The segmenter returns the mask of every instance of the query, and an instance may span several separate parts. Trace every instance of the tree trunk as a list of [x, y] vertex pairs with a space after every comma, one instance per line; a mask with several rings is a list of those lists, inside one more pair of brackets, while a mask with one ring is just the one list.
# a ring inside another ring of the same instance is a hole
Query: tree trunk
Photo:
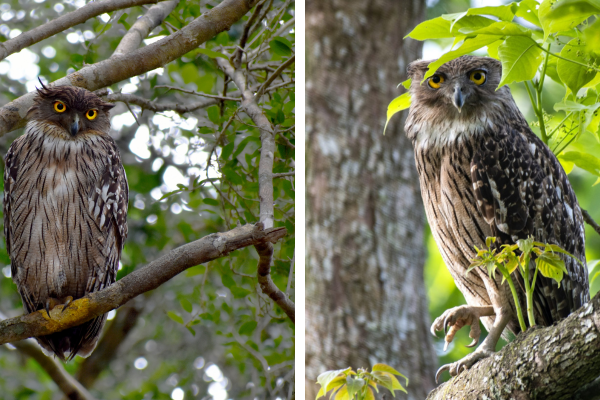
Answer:
[[387, 363], [409, 377], [408, 399], [424, 399], [433, 386], [437, 361], [428, 331], [429, 319], [423, 279], [424, 249], [424, 215], [411, 143], [407, 140], [402, 129], [405, 116], [394, 118], [383, 135], [387, 104], [402, 92], [395, 86], [406, 78], [406, 65], [420, 56], [421, 43], [402, 39], [424, 16], [425, 2], [421, 0], [344, 0], [309, 0], [306, 5], [307, 53], [307, 106], [306, 111], [307, 159], [306, 388], [306, 399], [314, 400], [316, 393], [315, 379], [323, 371], [348, 367], [368, 367], [377, 362]]

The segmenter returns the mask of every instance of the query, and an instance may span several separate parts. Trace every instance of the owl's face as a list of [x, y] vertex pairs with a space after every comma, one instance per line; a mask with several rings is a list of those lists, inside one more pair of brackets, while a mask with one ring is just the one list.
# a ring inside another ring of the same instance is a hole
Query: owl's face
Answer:
[[467, 120], [475, 114], [480, 115], [502, 104], [508, 99], [512, 99], [509, 88], [505, 86], [496, 91], [501, 78], [501, 63], [495, 59], [483, 57], [463, 56], [441, 66], [434, 75], [430, 77], [421, 84], [429, 63], [433, 61], [415, 61], [408, 66], [408, 74], [413, 79], [410, 90], [413, 96], [413, 104], [435, 111], [433, 117]]
[[82, 88], [70, 86], [47, 87], [42, 85], [42, 89], [38, 89], [38, 94], [34, 100], [34, 105], [28, 110], [27, 119], [52, 124], [60, 127], [61, 137], [65, 139], [76, 139], [88, 134], [107, 134], [110, 129], [110, 123], [109, 110], [115, 105], [107, 103], [91, 92]]

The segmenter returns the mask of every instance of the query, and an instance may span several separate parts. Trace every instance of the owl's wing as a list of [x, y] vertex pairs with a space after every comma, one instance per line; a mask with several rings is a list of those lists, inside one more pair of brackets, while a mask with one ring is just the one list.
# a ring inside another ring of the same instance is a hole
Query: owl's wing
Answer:
[[109, 285], [115, 281], [116, 273], [123, 246], [128, 233], [127, 222], [128, 192], [128, 185], [126, 176], [116, 144], [110, 139], [109, 143], [104, 173], [91, 189], [88, 199], [88, 211], [104, 235], [105, 251], [104, 255], [106, 259], [103, 271], [93, 270], [88, 280], [86, 291], [91, 292], [99, 290]]
[[10, 221], [11, 209], [13, 201], [12, 194], [17, 177], [18, 171], [18, 164], [13, 145], [9, 149], [5, 158], [4, 185], [4, 202], [3, 206], [4, 218], [4, 232], [6, 241], [7, 251], [10, 257], [11, 249], [12, 227]]
[[[537, 241], [556, 244], [573, 254], [585, 264], [583, 220], [577, 200], [564, 171], [550, 149], [524, 125], [520, 132], [507, 125], [502, 131], [486, 137], [482, 146], [475, 152], [471, 165], [471, 174], [478, 207], [498, 240], [498, 245], [511, 244], [532, 235]], [[563, 279], [559, 288], [555, 281], [538, 275], [534, 296], [538, 314], [543, 318], [546, 325], [565, 317], [589, 299], [589, 288], [586, 269], [570, 256], [563, 256], [568, 273]]]

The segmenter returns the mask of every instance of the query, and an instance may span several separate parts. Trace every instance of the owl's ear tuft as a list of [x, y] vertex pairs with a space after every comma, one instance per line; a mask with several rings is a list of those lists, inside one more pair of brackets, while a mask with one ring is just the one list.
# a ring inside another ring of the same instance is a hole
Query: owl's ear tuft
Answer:
[[427, 68], [429, 64], [436, 60], [418, 60], [411, 62], [407, 67], [407, 72], [409, 76], [410, 77], [414, 77], [419, 71], [423, 71], [424, 72]]
[[101, 102], [100, 107], [103, 111], [107, 112], [115, 106], [115, 104], [109, 103], [102, 103]]

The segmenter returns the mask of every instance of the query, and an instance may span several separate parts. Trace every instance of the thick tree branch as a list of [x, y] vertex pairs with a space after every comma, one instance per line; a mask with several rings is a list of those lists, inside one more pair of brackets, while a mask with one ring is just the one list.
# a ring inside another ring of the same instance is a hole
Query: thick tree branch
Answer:
[[295, 304], [275, 285], [270, 276], [271, 264], [273, 252], [273, 245], [270, 243], [264, 243], [255, 246], [259, 255], [258, 271], [257, 274], [259, 284], [263, 293], [269, 296], [275, 303], [279, 305], [295, 325]]
[[135, 50], [141, 45], [143, 39], [145, 39], [153, 29], [160, 25], [167, 16], [177, 7], [179, 0], [174, 0], [172, 1], [165, 1], [150, 8], [143, 17], [139, 18], [131, 27], [122, 39], [114, 52], [112, 57], [119, 56]]
[[18, 52], [27, 47], [42, 40], [52, 36], [69, 28], [84, 22], [89, 19], [99, 15], [117, 10], [150, 3], [157, 3], [159, 0], [103, 0], [89, 3], [78, 9], [46, 23], [38, 27], [23, 33], [16, 37], [0, 44], [0, 60], [5, 58], [14, 53]]
[[581, 209], [583, 216], [585, 222], [589, 225], [600, 235], [600, 225], [595, 221], [593, 219], [587, 211], [588, 210]]
[[124, 304], [133, 298], [143, 293], [154, 289], [188, 268], [222, 257], [237, 249], [253, 245], [275, 242], [285, 236], [287, 232], [285, 228], [264, 229], [262, 223], [254, 225], [247, 225], [222, 233], [211, 234], [203, 238], [179, 247], [142, 268], [136, 270], [102, 291], [96, 292], [75, 301], [63, 312], [62, 308], [57, 307], [52, 310], [50, 319], [44, 310], [1, 321], [0, 326], [0, 344], [18, 341], [29, 337], [46, 335], [79, 325], [93, 318], [101, 315]]
[[73, 400], [94, 400], [94, 398], [78, 381], [69, 374], [59, 362], [52, 358], [45, 355], [39, 346], [33, 340], [24, 340], [13, 344], [15, 347], [24, 354], [34, 359], [46, 372], [68, 399]]
[[520, 335], [496, 354], [475, 364], [471, 369], [463, 372], [451, 380], [439, 386], [428, 395], [427, 400], [476, 399], [536, 399], [571, 399], [578, 389], [595, 380], [600, 374], [600, 295], [596, 295], [592, 301], [559, 323], [549, 327], [535, 327]]
[[[179, 31], [159, 41], [118, 57], [114, 57], [86, 67], [54, 82], [50, 86], [70, 85], [82, 87], [92, 91], [102, 88], [160, 67], [182, 56], [223, 31], [228, 29], [239, 20], [253, 7], [257, 0], [224, 0], [218, 5], [191, 22]], [[32, 104], [36, 92], [31, 92], [7, 104], [0, 109], [0, 136], [25, 125], [24, 117]]]

